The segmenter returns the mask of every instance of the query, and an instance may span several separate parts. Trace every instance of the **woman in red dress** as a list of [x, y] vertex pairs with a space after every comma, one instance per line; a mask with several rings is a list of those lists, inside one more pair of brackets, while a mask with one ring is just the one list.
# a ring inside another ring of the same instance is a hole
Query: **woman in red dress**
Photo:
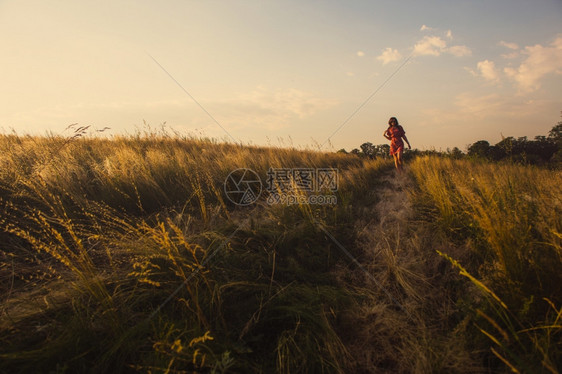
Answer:
[[390, 148], [390, 153], [394, 158], [396, 168], [399, 173], [403, 170], [402, 154], [404, 149], [404, 144], [402, 138], [407, 144], [409, 149], [411, 149], [410, 143], [405, 135], [405, 131], [399, 124], [396, 117], [391, 117], [388, 122], [389, 126], [383, 134], [385, 138], [391, 141]]

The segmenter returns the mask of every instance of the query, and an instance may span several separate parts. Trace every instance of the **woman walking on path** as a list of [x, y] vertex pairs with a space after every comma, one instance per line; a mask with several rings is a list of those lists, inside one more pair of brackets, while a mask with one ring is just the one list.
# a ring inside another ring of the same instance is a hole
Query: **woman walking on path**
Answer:
[[389, 126], [383, 135], [386, 139], [391, 140], [390, 149], [390, 153], [394, 159], [396, 168], [398, 172], [402, 172], [403, 168], [402, 153], [403, 155], [404, 145], [402, 138], [407, 143], [409, 150], [411, 147], [404, 130], [399, 124], [396, 117], [391, 117], [388, 122]]

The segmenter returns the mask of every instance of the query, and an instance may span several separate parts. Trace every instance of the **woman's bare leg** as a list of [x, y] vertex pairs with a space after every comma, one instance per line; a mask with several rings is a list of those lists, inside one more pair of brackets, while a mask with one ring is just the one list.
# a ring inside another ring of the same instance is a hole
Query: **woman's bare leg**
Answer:
[[402, 153], [401, 151], [394, 155], [395, 157], [395, 164], [398, 171], [401, 172], [403, 171], [403, 164], [402, 157]]

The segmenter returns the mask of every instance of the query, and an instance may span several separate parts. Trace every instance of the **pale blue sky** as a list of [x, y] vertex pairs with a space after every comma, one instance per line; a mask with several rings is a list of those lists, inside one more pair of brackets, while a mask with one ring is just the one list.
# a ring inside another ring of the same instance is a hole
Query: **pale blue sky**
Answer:
[[155, 127], [164, 122], [176, 131], [225, 139], [230, 138], [150, 57], [155, 59], [239, 142], [257, 144], [291, 144], [304, 147], [323, 143], [408, 57], [412, 57], [369, 102], [330, 139], [333, 149], [357, 147], [364, 142], [386, 143], [382, 135], [389, 116], [397, 116], [414, 147], [443, 149], [455, 146], [462, 148], [482, 138], [497, 143], [502, 135], [527, 136], [545, 135], [560, 119], [562, 93], [562, 0], [518, 1], [184, 1], [0, 1], [0, 129], [41, 135], [49, 131], [61, 134], [70, 123], [111, 128], [109, 134], [132, 133], [143, 126], [143, 120]]

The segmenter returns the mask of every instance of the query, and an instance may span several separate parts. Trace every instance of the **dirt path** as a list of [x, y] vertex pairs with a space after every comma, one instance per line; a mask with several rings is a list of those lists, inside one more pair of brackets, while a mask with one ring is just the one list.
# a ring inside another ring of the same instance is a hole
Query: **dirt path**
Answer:
[[397, 174], [393, 172], [383, 177], [384, 186], [377, 191], [377, 195], [380, 200], [376, 205], [375, 210], [379, 223], [380, 228], [384, 230], [386, 226], [391, 226], [405, 224], [413, 215], [413, 211], [407, 191], [413, 189], [413, 182], [411, 178], [408, 174]]
[[360, 260], [363, 268], [356, 268], [354, 276], [357, 281], [353, 285], [364, 298], [353, 318], [356, 322], [353, 341], [347, 346], [356, 363], [357, 373], [393, 373], [478, 372], [476, 365], [450, 327], [448, 321], [456, 308], [448, 292], [442, 285], [443, 277], [456, 276], [452, 270], [443, 272], [443, 261], [435, 252], [437, 244], [430, 228], [418, 218], [412, 204], [412, 193], [416, 183], [409, 174], [398, 175], [393, 171], [382, 178], [383, 183], [375, 192], [379, 201], [356, 224], [358, 244], [365, 256]]

